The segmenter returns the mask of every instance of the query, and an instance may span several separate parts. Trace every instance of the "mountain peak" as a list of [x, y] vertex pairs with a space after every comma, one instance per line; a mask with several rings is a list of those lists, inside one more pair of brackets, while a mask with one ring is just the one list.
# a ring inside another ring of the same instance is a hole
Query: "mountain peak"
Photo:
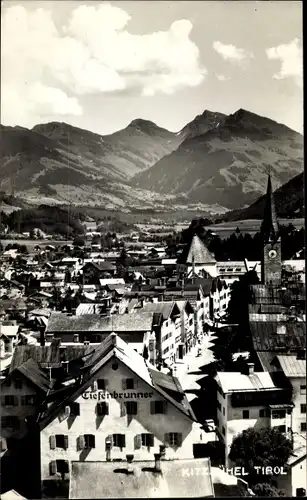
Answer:
[[132, 120], [128, 126], [129, 127], [138, 127], [143, 129], [150, 128], [159, 128], [154, 122], [147, 120], [139, 118], [140, 119], [136, 119]]

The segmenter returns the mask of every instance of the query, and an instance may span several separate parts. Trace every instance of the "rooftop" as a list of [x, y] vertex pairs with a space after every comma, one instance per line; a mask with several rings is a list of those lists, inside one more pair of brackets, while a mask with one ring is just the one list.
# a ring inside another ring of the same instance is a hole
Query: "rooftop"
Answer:
[[198, 264], [214, 264], [217, 262], [213, 256], [209, 251], [203, 241], [196, 235], [194, 235], [190, 244], [187, 245], [184, 249], [178, 260], [179, 263], [200, 265]]
[[298, 360], [296, 356], [289, 355], [289, 356], [278, 355], [277, 358], [281, 367], [283, 371], [287, 377], [306, 377], [306, 359], [304, 360], [299, 359]]
[[255, 372], [251, 375], [245, 375], [239, 372], [217, 372], [217, 379], [224, 393], [232, 392], [237, 391], [256, 391], [276, 388], [273, 382], [269, 373], [265, 372]]
[[[266, 350], [283, 353], [281, 352], [286, 349], [295, 351], [306, 348], [306, 326], [305, 322], [286, 322], [280, 323], [276, 321], [252, 321], [249, 323], [254, 349], [258, 351], [266, 351]], [[285, 333], [278, 333], [278, 331], [283, 332]]]
[[152, 328], [153, 312], [136, 311], [132, 314], [115, 315], [106, 317], [95, 314], [84, 314], [76, 316], [69, 316], [62, 313], [53, 312], [51, 315], [48, 322], [47, 333], [56, 332], [116, 332], [151, 331]]

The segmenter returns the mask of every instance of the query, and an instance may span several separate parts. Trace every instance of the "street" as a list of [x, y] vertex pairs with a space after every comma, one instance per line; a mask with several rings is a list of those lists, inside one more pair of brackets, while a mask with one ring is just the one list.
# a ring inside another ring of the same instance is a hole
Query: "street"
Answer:
[[[214, 356], [210, 348], [212, 345], [212, 341], [216, 338], [212, 332], [207, 335], [203, 335], [200, 343], [193, 347], [189, 353], [184, 358], [181, 362], [177, 362], [173, 367], [173, 373], [179, 380], [184, 391], [200, 390], [200, 386], [197, 384], [197, 380], [203, 378], [204, 374], [200, 372], [200, 367], [214, 361]], [[194, 399], [195, 394], [188, 392], [187, 396], [189, 400]], [[200, 348], [201, 352], [201, 356], [197, 356], [197, 353]]]

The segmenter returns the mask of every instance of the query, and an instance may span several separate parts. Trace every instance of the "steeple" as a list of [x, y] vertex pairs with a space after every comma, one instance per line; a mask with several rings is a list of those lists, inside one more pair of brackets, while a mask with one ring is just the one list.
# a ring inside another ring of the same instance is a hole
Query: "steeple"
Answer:
[[264, 243], [273, 242], [277, 242], [279, 235], [279, 228], [277, 219], [275, 206], [273, 193], [272, 188], [271, 177], [269, 173], [268, 180], [266, 198], [263, 218], [260, 231], [262, 238]]

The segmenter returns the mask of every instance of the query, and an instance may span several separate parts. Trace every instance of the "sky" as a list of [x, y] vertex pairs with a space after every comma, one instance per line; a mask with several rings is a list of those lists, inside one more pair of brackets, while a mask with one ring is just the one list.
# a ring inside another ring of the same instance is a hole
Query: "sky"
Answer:
[[176, 132], [196, 116], [207, 110], [230, 114], [241, 108], [273, 119], [303, 133], [302, 2], [290, 1], [132, 1], [112, 2], [7, 0], [2, 2], [1, 33], [1, 124], [31, 128], [36, 124], [54, 121], [63, 122], [101, 134], [108, 134], [125, 127], [134, 119], [141, 118], [152, 121], [160, 126]]

